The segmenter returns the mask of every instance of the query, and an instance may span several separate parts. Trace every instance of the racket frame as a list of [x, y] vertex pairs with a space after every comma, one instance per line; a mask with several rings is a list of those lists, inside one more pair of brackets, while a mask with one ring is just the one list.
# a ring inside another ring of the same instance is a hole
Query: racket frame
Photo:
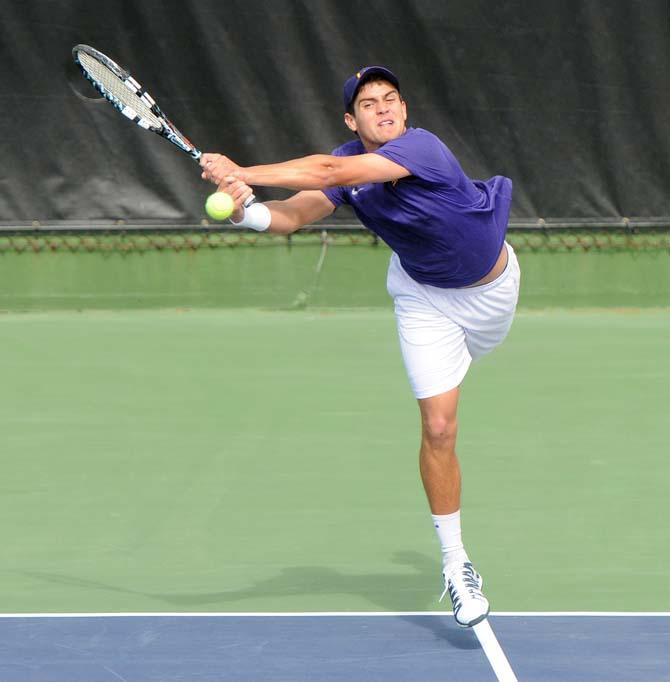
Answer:
[[[194, 146], [190, 140], [178, 130], [168, 118], [145, 88], [125, 69], [104, 54], [88, 45], [78, 44], [72, 50], [73, 58], [85, 77], [101, 95], [126, 117], [141, 127], [158, 134], [188, 154], [198, 162], [203, 153]], [[160, 125], [156, 125], [136, 112], [132, 107], [124, 103], [92, 74], [88, 70], [79, 58], [79, 53], [84, 53], [110, 70], [130, 92], [137, 96], [158, 120]]]
[[[86, 44], [78, 44], [73, 47], [72, 51], [73, 59], [85, 77], [101, 95], [126, 117], [144, 129], [152, 131], [170, 142], [193, 158], [197, 163], [200, 159], [203, 153], [194, 146], [190, 140], [180, 132], [160, 108], [150, 94], [129, 72], [103, 53]], [[102, 83], [91, 74], [79, 58], [79, 53], [84, 53], [107, 68], [136, 96], [140, 99], [158, 121], [158, 126], [139, 114], [129, 105], [124, 103]], [[244, 201], [244, 206], [248, 207], [256, 201], [253, 194]]]

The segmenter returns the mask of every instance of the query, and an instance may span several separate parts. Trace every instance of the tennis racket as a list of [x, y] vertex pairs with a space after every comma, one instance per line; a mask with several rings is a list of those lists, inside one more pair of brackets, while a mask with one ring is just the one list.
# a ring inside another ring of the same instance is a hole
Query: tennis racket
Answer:
[[[185, 135], [181, 133], [158, 106], [156, 102], [143, 86], [127, 71], [101, 52], [87, 45], [79, 44], [72, 49], [74, 61], [80, 68], [83, 74], [91, 83], [99, 93], [127, 118], [146, 130], [156, 133], [189, 155], [197, 162], [202, 154]], [[253, 195], [243, 203], [248, 207], [255, 199]]]

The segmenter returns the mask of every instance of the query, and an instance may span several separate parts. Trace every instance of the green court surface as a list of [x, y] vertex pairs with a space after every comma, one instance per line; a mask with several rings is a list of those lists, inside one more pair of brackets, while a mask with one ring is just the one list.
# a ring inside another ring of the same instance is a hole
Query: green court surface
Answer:
[[[435, 610], [441, 589], [437, 546], [417, 472], [418, 415], [402, 367], [390, 309], [292, 311], [223, 310], [0, 314], [2, 471], [0, 503], [3, 543], [0, 595], [2, 612]], [[508, 341], [496, 352], [473, 367], [464, 384], [460, 421], [460, 455], [464, 472], [464, 532], [469, 551], [483, 575], [493, 610], [668, 610], [667, 463], [670, 314], [667, 310], [622, 311], [520, 311]]]

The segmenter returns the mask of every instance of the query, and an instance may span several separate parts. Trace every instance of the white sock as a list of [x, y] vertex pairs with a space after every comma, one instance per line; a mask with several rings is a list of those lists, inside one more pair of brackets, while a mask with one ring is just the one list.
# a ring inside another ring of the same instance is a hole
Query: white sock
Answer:
[[461, 563], [469, 561], [462, 542], [460, 510], [451, 514], [443, 515], [432, 515], [433, 523], [435, 528], [440, 542], [442, 553], [442, 563], [445, 568], [452, 563]]

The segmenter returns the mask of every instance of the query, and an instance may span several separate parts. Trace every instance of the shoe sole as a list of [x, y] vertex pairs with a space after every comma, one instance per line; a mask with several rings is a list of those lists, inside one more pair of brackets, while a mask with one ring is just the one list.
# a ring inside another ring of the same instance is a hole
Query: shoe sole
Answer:
[[479, 617], [471, 621], [466, 624], [460, 622], [454, 617], [458, 626], [462, 628], [470, 628], [476, 625], [486, 619], [489, 615], [490, 611], [490, 606], [486, 613]]

